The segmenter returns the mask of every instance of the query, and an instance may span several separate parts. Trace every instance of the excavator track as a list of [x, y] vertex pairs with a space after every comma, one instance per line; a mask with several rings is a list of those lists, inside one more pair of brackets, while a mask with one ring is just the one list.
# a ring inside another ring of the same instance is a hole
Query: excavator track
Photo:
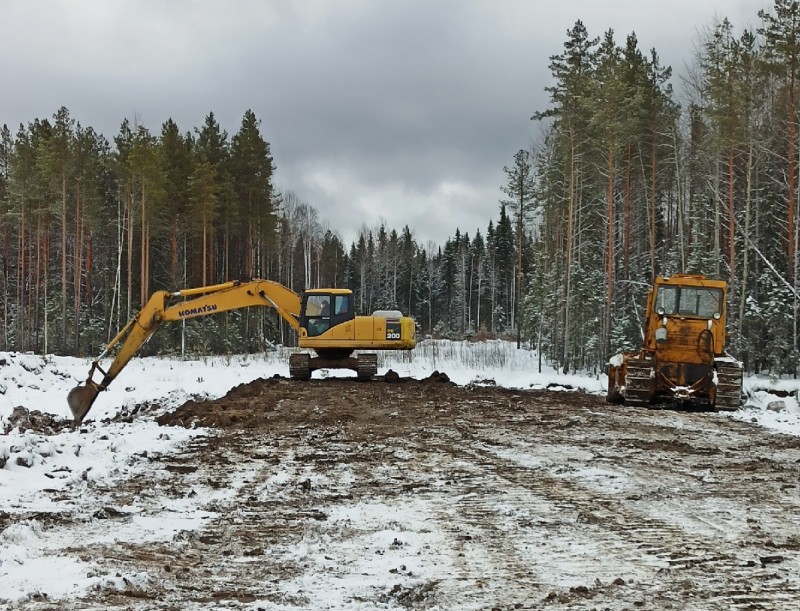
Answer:
[[717, 375], [717, 385], [715, 407], [716, 411], [734, 411], [739, 409], [742, 404], [742, 389], [743, 371], [739, 363], [728, 361], [717, 360], [715, 364]]
[[625, 389], [624, 394], [626, 405], [640, 406], [644, 406], [649, 404], [652, 393], [653, 380], [652, 375], [652, 368], [651, 364], [643, 361], [635, 360], [629, 360], [626, 364]]
[[294, 380], [309, 380], [311, 377], [311, 355], [307, 353], [296, 353], [289, 356], [290, 378]]
[[357, 354], [357, 378], [362, 381], [371, 380], [377, 373], [377, 354], [373, 353], [367, 354]]

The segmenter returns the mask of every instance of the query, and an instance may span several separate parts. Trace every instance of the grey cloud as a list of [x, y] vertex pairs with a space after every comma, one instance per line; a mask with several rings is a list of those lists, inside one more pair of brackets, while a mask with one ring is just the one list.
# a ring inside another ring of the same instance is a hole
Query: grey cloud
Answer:
[[546, 2], [518, 0], [462, 1], [303, 0], [296, 2], [247, 0], [235, 2], [134, 0], [73, 2], [62, 0], [47, 4], [8, 0], [0, 5], [0, 20], [7, 33], [0, 41], [0, 78], [5, 85], [0, 105], [0, 123], [15, 124], [50, 115], [65, 104], [75, 118], [113, 138], [123, 118], [137, 119], [156, 133], [169, 116], [185, 131], [200, 125], [211, 110], [229, 133], [235, 133], [245, 110], [251, 108], [262, 121], [263, 134], [271, 142], [277, 168], [276, 183], [319, 209], [321, 217], [345, 237], [382, 219], [398, 229], [407, 223], [420, 239], [442, 241], [459, 227], [471, 234], [497, 216], [503, 166], [511, 163], [515, 151], [531, 146], [540, 128], [528, 120], [532, 113], [547, 106], [548, 57], [561, 51], [567, 30], [581, 17], [595, 37], [613, 27], [620, 42], [634, 29], [644, 50], [656, 46], [664, 61], [679, 71], [689, 58], [697, 28], [710, 24], [716, 14], [729, 15], [736, 25], [755, 24], [757, 11], [772, 4], [753, 0], [670, 1], [651, 3], [631, 0]]

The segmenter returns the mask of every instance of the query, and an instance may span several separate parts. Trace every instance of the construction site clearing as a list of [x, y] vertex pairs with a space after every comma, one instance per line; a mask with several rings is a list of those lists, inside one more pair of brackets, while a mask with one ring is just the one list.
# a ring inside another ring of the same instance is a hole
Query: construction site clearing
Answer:
[[[43, 459], [54, 484], [35, 502], [1, 504], [0, 604], [17, 609], [613, 609], [788, 609], [800, 606], [800, 493], [800, 437], [778, 434], [722, 413], [610, 405], [603, 397], [585, 392], [502, 388], [487, 380], [457, 386], [439, 371], [421, 380], [403, 377], [390, 370], [370, 383], [334, 378], [300, 382], [277, 376], [239, 385], [218, 400], [194, 399], [167, 410], [158, 401], [138, 404], [106, 420], [85, 422], [76, 440], [60, 446], [71, 421], [19, 408], [7, 425], [50, 442], [52, 455]], [[111, 478], [59, 468], [58, 453], [103, 438], [125, 462]], [[17, 573], [25, 564], [74, 571], [76, 587], [54, 591], [28, 585]], [[191, 433], [187, 440], [161, 452], [156, 448], [125, 455], [123, 449], [135, 426], [158, 426], [161, 440]], [[29, 548], [13, 558], [14, 545]]]

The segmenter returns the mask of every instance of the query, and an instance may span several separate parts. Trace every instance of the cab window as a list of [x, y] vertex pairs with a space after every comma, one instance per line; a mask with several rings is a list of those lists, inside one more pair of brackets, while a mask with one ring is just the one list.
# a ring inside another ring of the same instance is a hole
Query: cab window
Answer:
[[348, 313], [349, 309], [349, 300], [346, 296], [340, 295], [335, 297], [334, 314], [337, 316]]
[[329, 316], [329, 296], [325, 295], [310, 295], [307, 300], [306, 309], [306, 316], [311, 317]]
[[656, 313], [662, 312], [666, 315], [687, 316], [706, 318], [711, 318], [722, 311], [722, 290], [717, 288], [668, 286], [661, 286], [658, 290], [655, 302]]
[[308, 326], [307, 330], [309, 336], [316, 336], [322, 334], [330, 328], [330, 296], [326, 295], [310, 295], [307, 300], [305, 313], [308, 321]]

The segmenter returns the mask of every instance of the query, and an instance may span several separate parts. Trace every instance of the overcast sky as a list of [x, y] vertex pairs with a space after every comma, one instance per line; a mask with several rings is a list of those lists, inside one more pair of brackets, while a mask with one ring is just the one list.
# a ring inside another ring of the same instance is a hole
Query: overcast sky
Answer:
[[0, 121], [16, 132], [18, 124], [51, 116], [64, 105], [75, 119], [112, 139], [126, 116], [158, 134], [165, 119], [172, 117], [184, 132], [200, 126], [210, 110], [230, 135], [237, 131], [245, 110], [252, 109], [261, 121], [262, 134], [270, 143], [277, 168], [275, 185], [319, 209], [321, 219], [349, 244], [361, 226], [375, 227], [383, 220], [398, 231], [408, 224], [419, 243], [442, 242], [458, 228], [472, 235], [497, 217], [505, 167], [520, 148], [530, 148], [541, 131], [529, 116], [548, 105], [544, 87], [550, 84], [549, 56], [560, 53], [568, 30], [581, 18], [593, 37], [613, 28], [619, 45], [634, 31], [644, 52], [653, 47], [678, 76], [691, 59], [698, 32], [727, 16], [737, 28], [758, 26], [758, 10], [772, 10], [772, 0], [226, 0], [0, 0]]

